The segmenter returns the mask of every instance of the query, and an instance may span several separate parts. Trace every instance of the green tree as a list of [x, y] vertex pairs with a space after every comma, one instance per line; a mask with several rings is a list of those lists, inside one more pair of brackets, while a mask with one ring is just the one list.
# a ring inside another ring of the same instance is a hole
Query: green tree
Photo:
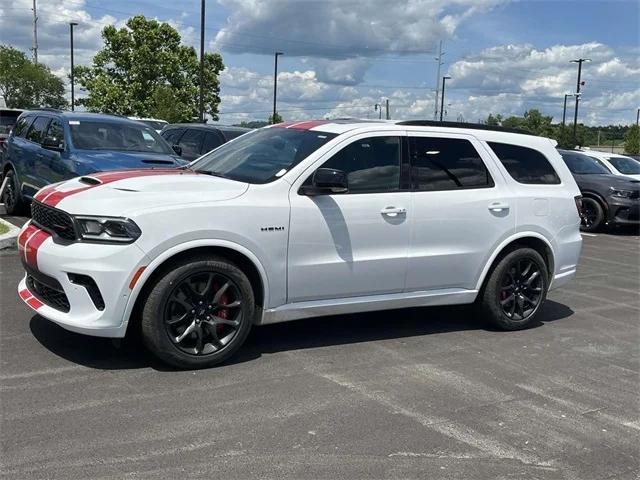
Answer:
[[628, 129], [625, 135], [625, 153], [633, 155], [637, 155], [640, 154], [640, 128], [638, 125], [634, 125]]
[[[93, 57], [93, 65], [76, 67], [75, 72], [79, 84], [88, 91], [88, 96], [78, 100], [77, 104], [86, 106], [88, 110], [146, 117], [162, 118], [172, 122], [187, 121], [197, 118], [199, 114], [199, 79], [200, 71], [199, 60], [193, 47], [182, 44], [180, 34], [169, 24], [139, 16], [128, 19], [124, 28], [116, 29], [113, 25], [103, 28], [104, 47]], [[204, 109], [214, 120], [218, 120], [219, 93], [220, 89], [218, 75], [224, 68], [221, 56], [216, 53], [204, 53]]]
[[275, 116], [275, 122], [274, 120], [274, 116], [273, 114], [269, 116], [268, 121], [269, 124], [280, 123], [284, 122], [282, 116], [278, 113], [276, 111]]
[[243, 121], [239, 124], [234, 125], [236, 126], [255, 129], [263, 127], [269, 125], [269, 123], [265, 121], [259, 120], [255, 120], [253, 121]]
[[0, 93], [9, 108], [30, 108], [41, 107], [62, 108], [67, 105], [64, 95], [64, 84], [62, 80], [50, 72], [49, 68], [41, 64], [35, 64], [22, 52], [10, 46], [0, 44]]

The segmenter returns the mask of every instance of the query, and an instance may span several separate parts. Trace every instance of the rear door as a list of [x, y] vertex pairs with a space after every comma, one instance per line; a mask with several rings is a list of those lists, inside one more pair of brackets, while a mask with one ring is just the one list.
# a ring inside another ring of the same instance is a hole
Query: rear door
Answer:
[[474, 289], [489, 256], [500, 242], [515, 231], [515, 207], [503, 178], [492, 159], [481, 143], [472, 136], [460, 134], [437, 134], [418, 132], [409, 132], [411, 172], [413, 190], [412, 199], [413, 224], [411, 234], [406, 290], [411, 291], [446, 289]]

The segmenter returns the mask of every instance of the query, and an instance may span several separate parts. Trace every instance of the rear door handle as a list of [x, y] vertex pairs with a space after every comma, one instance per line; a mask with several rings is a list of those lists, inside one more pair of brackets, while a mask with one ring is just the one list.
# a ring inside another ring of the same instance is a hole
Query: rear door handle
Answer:
[[388, 216], [393, 217], [406, 214], [406, 210], [405, 208], [390, 206], [381, 210], [381, 214]]
[[504, 210], [508, 210], [510, 207], [508, 203], [504, 202], [493, 202], [488, 207], [490, 211], [499, 212], [503, 211]]

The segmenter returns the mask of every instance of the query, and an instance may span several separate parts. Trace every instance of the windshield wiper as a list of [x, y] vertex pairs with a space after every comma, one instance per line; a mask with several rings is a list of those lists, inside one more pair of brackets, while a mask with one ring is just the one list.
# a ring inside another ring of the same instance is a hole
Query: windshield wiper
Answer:
[[217, 177], [229, 179], [229, 177], [225, 174], [220, 172], [204, 170], [192, 170], [196, 173], [198, 173], [212, 176]]

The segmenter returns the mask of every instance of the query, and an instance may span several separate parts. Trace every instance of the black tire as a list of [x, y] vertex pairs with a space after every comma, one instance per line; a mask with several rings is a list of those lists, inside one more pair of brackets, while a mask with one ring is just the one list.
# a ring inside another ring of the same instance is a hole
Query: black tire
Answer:
[[[199, 255], [180, 260], [170, 265], [161, 272], [152, 285], [143, 307], [141, 325], [143, 342], [152, 354], [164, 362], [177, 368], [190, 369], [211, 367], [228, 359], [244, 342], [252, 326], [255, 309], [254, 293], [247, 277], [237, 266], [223, 258], [207, 255]], [[224, 295], [232, 296], [232, 302], [221, 300]], [[232, 322], [238, 322], [238, 327], [231, 326]], [[188, 305], [194, 306], [192, 310], [188, 310]], [[204, 282], [202, 288], [197, 287]]]
[[6, 211], [8, 215], [19, 215], [25, 213], [27, 209], [27, 205], [22, 198], [16, 175], [12, 168], [6, 172], [6, 178], [8, 179], [6, 187], [3, 193], [2, 200], [5, 206]]
[[586, 232], [595, 232], [601, 229], [605, 220], [605, 212], [604, 208], [598, 200], [588, 197], [584, 197], [582, 200], [582, 204], [583, 214], [580, 229]]
[[[493, 325], [504, 330], [519, 330], [527, 327], [534, 322], [546, 297], [549, 282], [548, 271], [545, 261], [537, 251], [526, 247], [516, 247], [501, 258], [491, 271], [479, 298], [483, 316]], [[532, 267], [524, 276], [520, 275], [529, 263]], [[513, 284], [513, 288], [509, 290], [509, 280]], [[535, 279], [528, 281], [531, 275]], [[518, 312], [522, 308], [522, 315]], [[510, 300], [513, 294], [512, 303]], [[534, 306], [532, 300], [536, 302]]]

